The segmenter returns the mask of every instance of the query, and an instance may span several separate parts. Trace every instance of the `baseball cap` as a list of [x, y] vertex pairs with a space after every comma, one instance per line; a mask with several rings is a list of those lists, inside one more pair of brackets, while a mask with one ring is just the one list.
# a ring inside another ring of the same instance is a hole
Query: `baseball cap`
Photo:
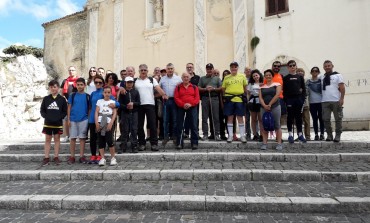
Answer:
[[233, 66], [237, 66], [238, 67], [239, 66], [237, 62], [235, 61], [234, 61], [230, 63], [230, 67]]
[[133, 82], [135, 80], [131, 77], [126, 77], [125, 80], [125, 82]]
[[214, 67], [212, 63], [208, 63], [206, 66], [206, 70], [207, 68], [212, 69], [214, 68]]

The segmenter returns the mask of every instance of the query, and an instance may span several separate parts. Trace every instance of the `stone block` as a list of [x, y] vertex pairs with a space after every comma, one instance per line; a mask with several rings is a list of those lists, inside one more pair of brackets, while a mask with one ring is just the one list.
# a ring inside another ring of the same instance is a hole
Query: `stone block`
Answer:
[[146, 155], [141, 153], [133, 154], [129, 154], [125, 153], [124, 155], [123, 153], [121, 160], [124, 162], [129, 162], [142, 161], [146, 161], [147, 157]]
[[0, 173], [0, 181], [10, 181], [11, 179], [11, 175], [12, 171], [10, 170], [1, 170]]
[[103, 180], [103, 174], [104, 170], [76, 170], [71, 172], [71, 180]]
[[[161, 161], [176, 161], [177, 156], [176, 158], [176, 156], [178, 153], [165, 152], [162, 154]], [[179, 155], [179, 159], [181, 159], [181, 158]]]
[[54, 180], [69, 181], [71, 180], [71, 176], [72, 170], [42, 170], [44, 171], [40, 171], [40, 180]]
[[11, 179], [12, 181], [21, 180], [37, 180], [41, 179], [39, 177], [40, 171], [38, 170], [13, 170], [15, 171], [11, 171]]
[[16, 209], [21, 209], [26, 210], [27, 208], [28, 200], [33, 196], [31, 195], [4, 195], [0, 196], [0, 209], [7, 209], [11, 210]]
[[366, 162], [370, 162], [370, 153], [341, 153], [339, 154], [342, 162], [360, 162], [358, 161]]
[[343, 148], [360, 149], [361, 148], [368, 148], [368, 143], [366, 142], [347, 141], [343, 141], [343, 142], [340, 143], [343, 145]]
[[319, 141], [310, 141], [306, 143], [300, 143], [301, 145], [301, 149], [305, 150], [306, 149], [317, 149], [322, 147], [322, 143]]
[[245, 144], [242, 143], [238, 144], [238, 145], [241, 150], [246, 151], [254, 151], [260, 149], [260, 144], [256, 142], [253, 142], [249, 141]]
[[312, 181], [317, 182], [321, 181], [321, 173], [317, 171], [313, 171], [297, 170], [282, 170], [283, 177], [283, 181], [289, 182], [292, 181]]
[[0, 162], [18, 162], [20, 161], [19, 154], [0, 154]]
[[193, 173], [193, 177], [195, 181], [222, 181], [223, 178], [222, 174], [222, 170], [218, 169], [194, 169]]
[[252, 179], [252, 172], [251, 170], [241, 169], [224, 169], [222, 170], [223, 180], [226, 181], [251, 181]]
[[106, 210], [131, 210], [133, 205], [132, 201], [134, 197], [135, 196], [129, 195], [108, 195], [106, 197], [103, 209]]
[[112, 181], [126, 181], [130, 180], [130, 170], [107, 170], [103, 172], [103, 180]]
[[163, 159], [163, 153], [147, 153], [143, 155], [145, 156], [147, 161], [158, 162], [162, 161]]
[[260, 161], [263, 162], [285, 162], [285, 154], [281, 153], [261, 153], [260, 156]]
[[292, 202], [292, 211], [295, 212], [317, 213], [318, 212], [324, 213], [333, 212], [338, 212], [339, 210], [339, 202], [334, 199], [330, 198], [314, 197], [289, 197], [289, 198]]
[[284, 197], [245, 197], [246, 201], [246, 211], [249, 212], [291, 212], [291, 202], [288, 198]]
[[247, 205], [245, 197], [237, 196], [206, 196], [206, 211], [215, 212], [223, 212], [227, 211], [234, 212], [242, 212], [246, 211], [246, 207]]
[[285, 161], [288, 162], [316, 162], [316, 156], [315, 154], [303, 153], [293, 154], [295, 153], [288, 153], [290, 154], [285, 154]]
[[179, 169], [175, 169], [173, 170], [161, 170], [160, 173], [160, 178], [161, 180], [172, 181], [178, 181], [176, 180], [185, 181], [192, 181], [193, 179], [193, 170]]
[[170, 210], [179, 211], [204, 211], [205, 209], [205, 196], [195, 195], [171, 195], [170, 199], [169, 208]]
[[228, 156], [227, 152], [209, 152], [207, 155], [207, 160], [210, 161], [226, 161], [227, 159], [227, 154]]
[[227, 161], [242, 161], [259, 162], [260, 160], [260, 154], [258, 153], [245, 153], [233, 152], [229, 152], [227, 157]]
[[[17, 154], [18, 158], [20, 162], [39, 162], [41, 163], [43, 161], [44, 157], [44, 155], [42, 154]], [[52, 160], [51, 158], [50, 160]]]
[[175, 156], [176, 161], [207, 161], [207, 153], [203, 153], [199, 152], [188, 153], [184, 152], [185, 153], [176, 153]]
[[336, 197], [336, 200], [340, 203], [341, 211], [342, 212], [354, 212], [358, 213], [369, 212], [370, 210], [370, 197]]
[[322, 177], [322, 181], [325, 182], [356, 182], [358, 181], [357, 177], [356, 172], [323, 172], [321, 173]]
[[164, 211], [169, 210], [169, 207], [170, 195], [137, 195], [133, 197], [132, 204], [132, 209], [135, 210], [149, 210]]
[[131, 170], [130, 173], [130, 179], [134, 181], [145, 180], [154, 181], [158, 181], [160, 178], [160, 170]]
[[282, 181], [284, 180], [282, 171], [280, 170], [252, 170], [252, 180], [255, 181]]
[[366, 172], [356, 172], [357, 177], [358, 181], [358, 182], [362, 183], [366, 182], [370, 182], [370, 171]]
[[325, 162], [341, 162], [340, 155], [338, 154], [316, 154], [317, 161], [318, 163]]
[[35, 210], [60, 210], [62, 207], [62, 200], [68, 195], [34, 195], [36, 196], [31, 197], [28, 202], [28, 209]]
[[62, 209], [67, 210], [102, 210], [105, 202], [106, 196], [102, 195], [100, 196], [96, 196], [76, 195], [69, 195], [62, 200]]

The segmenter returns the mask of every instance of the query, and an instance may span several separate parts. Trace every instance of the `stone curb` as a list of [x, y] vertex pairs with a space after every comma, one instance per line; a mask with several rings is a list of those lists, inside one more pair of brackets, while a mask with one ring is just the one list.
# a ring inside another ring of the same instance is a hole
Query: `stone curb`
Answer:
[[[154, 162], [177, 161], [239, 161], [262, 162], [370, 162], [370, 153], [322, 153], [277, 153], [279, 152], [271, 153], [236, 152], [181, 152], [177, 153], [167, 152], [159, 152], [157, 153], [120, 154], [116, 154], [117, 161], [149, 161]], [[0, 162], [40, 162], [44, 159], [44, 154], [0, 154]], [[59, 157], [63, 160], [67, 160], [70, 154], [60, 154]], [[77, 160], [80, 155], [76, 155]], [[53, 158], [52, 154], [50, 158]]]
[[83, 195], [4, 195], [0, 197], [0, 209], [46, 210], [149, 210], [155, 210], [164, 211], [168, 210], [185, 211], [205, 211], [218, 212], [222, 211], [253, 212], [271, 212], [316, 213], [363, 212], [370, 211], [370, 197], [339, 197], [335, 198], [309, 197], [253, 197], [231, 196], [216, 196], [194, 195], [95, 195], [91, 196]]
[[[354, 149], [359, 148], [370, 148], [370, 142], [347, 141], [343, 141], [339, 143], [328, 142], [322, 141], [310, 141], [306, 143], [296, 143], [292, 144], [286, 143], [283, 144], [284, 148], [301, 149], [329, 148], [341, 149], [344, 148], [350, 148]], [[236, 142], [228, 143], [224, 141], [217, 142], [213, 141], [199, 141], [199, 149], [215, 149], [219, 148], [240, 149], [260, 149], [260, 142], [250, 141], [245, 144], [240, 142]], [[43, 150], [44, 143], [22, 143], [18, 144], [4, 144], [0, 145], [0, 150], [6, 151], [17, 150]], [[174, 144], [170, 141], [164, 148], [161, 143], [157, 144], [159, 149], [163, 149], [176, 151]], [[65, 150], [69, 150], [69, 143], [61, 143], [61, 151]], [[270, 141], [268, 143], [268, 149], [274, 149], [276, 145], [276, 142]], [[185, 148], [190, 148], [190, 142], [185, 140]], [[118, 146], [120, 142], [116, 142], [116, 146]], [[89, 146], [89, 143], [85, 144]]]
[[335, 172], [317, 171], [295, 170], [267, 170], [253, 169], [249, 170], [243, 169], [191, 169], [157, 170], [152, 170], [8, 170], [0, 171], [0, 181], [48, 180], [73, 181], [71, 180], [92, 181], [157, 181], [161, 180], [166, 181], [267, 181], [290, 182], [308, 181], [309, 182], [370, 182], [370, 172]]

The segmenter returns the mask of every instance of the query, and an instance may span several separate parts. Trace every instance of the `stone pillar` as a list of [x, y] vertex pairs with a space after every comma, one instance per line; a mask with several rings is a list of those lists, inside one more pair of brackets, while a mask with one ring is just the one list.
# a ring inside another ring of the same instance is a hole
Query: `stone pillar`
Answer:
[[122, 56], [123, 52], [123, 38], [122, 40], [123, 32], [123, 0], [116, 0], [114, 3], [114, 71], [118, 74], [123, 67], [123, 60]]
[[247, 10], [246, 6], [247, 4], [246, 0], [232, 0], [233, 25], [234, 51], [234, 61], [238, 62], [239, 64], [239, 68], [245, 70], [243, 69], [247, 66], [247, 62], [248, 58], [247, 57], [249, 44], [248, 46], [247, 41], [248, 37], [247, 22]]
[[195, 70], [194, 70], [197, 75], [204, 75], [205, 73], [205, 69], [207, 54], [207, 45], [206, 22], [206, 4], [205, 0], [194, 0], [194, 38], [195, 44], [194, 42], [195, 48]]
[[93, 66], [98, 66], [97, 62], [98, 40], [98, 26], [99, 8], [99, 4], [95, 4], [88, 7], [88, 12], [89, 30], [88, 39], [89, 37], [87, 51], [88, 59], [88, 69]]

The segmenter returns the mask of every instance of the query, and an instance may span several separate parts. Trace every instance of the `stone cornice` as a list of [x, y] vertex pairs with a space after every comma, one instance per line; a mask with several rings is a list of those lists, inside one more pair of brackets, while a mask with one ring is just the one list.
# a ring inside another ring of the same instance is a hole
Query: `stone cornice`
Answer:
[[144, 38], [155, 44], [156, 43], [157, 43], [161, 40], [163, 36], [167, 34], [169, 27], [169, 25], [165, 25], [163, 26], [144, 30], [143, 33]]

